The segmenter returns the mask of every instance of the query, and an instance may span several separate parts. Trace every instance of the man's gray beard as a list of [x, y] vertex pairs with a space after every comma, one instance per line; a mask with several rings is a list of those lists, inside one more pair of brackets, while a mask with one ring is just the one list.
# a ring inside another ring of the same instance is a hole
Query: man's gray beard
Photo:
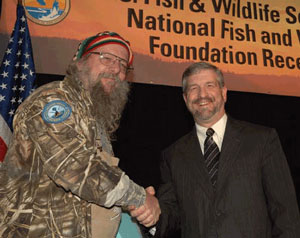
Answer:
[[118, 77], [113, 75], [107, 74], [103, 74], [99, 75], [99, 82], [102, 77], [109, 78], [114, 78], [116, 84], [112, 91], [109, 94], [105, 92], [101, 83], [99, 83], [93, 87], [91, 94], [91, 99], [93, 103], [94, 107], [94, 114], [98, 123], [102, 125], [106, 131], [110, 139], [114, 139], [114, 132], [118, 129], [122, 113], [128, 100], [128, 96], [130, 89], [129, 83], [126, 81], [120, 81]]
[[[104, 90], [101, 82], [94, 86], [92, 92], [90, 92], [91, 97], [94, 107], [93, 113], [95, 116], [97, 121], [106, 131], [108, 135], [110, 140], [114, 139], [113, 134], [119, 126], [121, 115], [124, 108], [128, 100], [128, 96], [130, 89], [129, 83], [126, 81], [120, 81], [119, 77], [114, 75], [101, 74], [99, 77], [111, 77], [116, 80], [116, 84], [112, 91], [108, 95]], [[83, 87], [82, 78], [91, 77], [90, 71], [88, 67], [86, 67], [86, 58], [83, 58], [82, 61], [83, 66], [85, 66], [83, 70], [79, 70], [77, 62], [72, 62], [69, 66], [67, 70], [67, 75], [75, 80], [80, 87]]]

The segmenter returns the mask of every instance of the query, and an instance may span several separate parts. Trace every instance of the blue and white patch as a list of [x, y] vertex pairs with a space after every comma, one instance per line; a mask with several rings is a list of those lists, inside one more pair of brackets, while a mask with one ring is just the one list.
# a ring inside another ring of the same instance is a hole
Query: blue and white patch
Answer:
[[60, 123], [64, 121], [70, 117], [72, 110], [70, 105], [69, 105], [65, 102], [61, 100], [56, 100], [46, 104], [42, 112], [42, 117], [45, 122], [49, 123], [53, 123], [55, 124]]

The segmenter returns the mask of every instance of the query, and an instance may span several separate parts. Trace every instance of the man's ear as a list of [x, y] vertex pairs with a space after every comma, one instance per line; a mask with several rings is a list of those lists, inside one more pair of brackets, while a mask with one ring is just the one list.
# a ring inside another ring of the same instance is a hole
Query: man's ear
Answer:
[[78, 70], [81, 71], [83, 66], [82, 60], [81, 62], [80, 59], [77, 63]]
[[227, 100], [227, 87], [225, 86], [223, 86], [222, 91], [222, 95], [225, 103]]
[[183, 92], [183, 98], [185, 102], [186, 104], [187, 102], [187, 96], [185, 92]]

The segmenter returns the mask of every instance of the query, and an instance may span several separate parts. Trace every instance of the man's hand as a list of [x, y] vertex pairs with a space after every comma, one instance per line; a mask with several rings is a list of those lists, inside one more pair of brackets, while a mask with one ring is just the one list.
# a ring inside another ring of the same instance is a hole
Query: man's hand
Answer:
[[156, 197], [154, 197], [155, 193], [154, 187], [150, 186], [145, 189], [146, 191], [146, 199], [144, 204], [138, 208], [133, 207], [135, 206], [130, 206], [129, 209], [131, 216], [136, 218], [139, 222], [141, 224], [147, 227], [149, 227], [155, 225], [159, 218], [161, 212], [160, 207], [158, 201]]

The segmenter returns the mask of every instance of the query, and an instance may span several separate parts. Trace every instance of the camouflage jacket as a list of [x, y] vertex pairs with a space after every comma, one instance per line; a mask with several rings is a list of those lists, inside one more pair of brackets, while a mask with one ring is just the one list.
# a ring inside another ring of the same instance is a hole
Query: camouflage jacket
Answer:
[[13, 138], [0, 172], [0, 237], [27, 238], [87, 238], [91, 237], [91, 204], [96, 204], [102, 207], [123, 206], [134, 205], [138, 207], [145, 202], [145, 190], [133, 182], [111, 161], [113, 157], [109, 152], [104, 150], [103, 144], [99, 135], [99, 128], [92, 113], [92, 103], [87, 93], [73, 79], [65, 78], [64, 80], [50, 83], [39, 88], [19, 106], [14, 118], [14, 131]]

